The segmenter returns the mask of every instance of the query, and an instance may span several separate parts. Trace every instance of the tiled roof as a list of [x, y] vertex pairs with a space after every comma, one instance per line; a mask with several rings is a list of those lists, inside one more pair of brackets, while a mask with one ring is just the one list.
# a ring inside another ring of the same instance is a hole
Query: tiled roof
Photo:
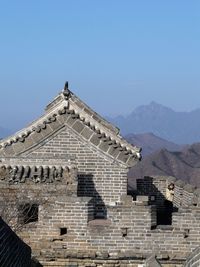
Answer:
[[82, 137], [90, 142], [100, 150], [119, 162], [124, 163], [129, 167], [134, 165], [141, 157], [141, 149], [134, 147], [119, 135], [119, 129], [112, 125], [91, 109], [67, 88], [66, 88], [45, 108], [45, 114], [25, 128], [10, 137], [0, 141], [0, 156], [16, 156], [21, 154], [33, 147], [46, 138], [66, 125], [71, 128]]

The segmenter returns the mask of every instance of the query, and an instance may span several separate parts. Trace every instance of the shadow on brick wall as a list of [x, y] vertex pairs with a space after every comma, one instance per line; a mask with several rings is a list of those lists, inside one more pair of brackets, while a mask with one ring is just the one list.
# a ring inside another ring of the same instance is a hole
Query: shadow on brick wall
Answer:
[[[78, 183], [77, 196], [80, 197], [91, 197], [91, 199], [88, 204], [94, 212], [93, 217], [93, 219], [106, 219], [107, 217], [107, 211], [106, 206], [102, 198], [96, 189], [95, 186], [93, 178], [93, 175], [89, 173], [79, 173], [78, 176]], [[90, 218], [91, 220], [91, 216], [89, 216]]]
[[152, 177], [145, 176], [144, 179], [138, 179], [137, 182], [137, 189], [135, 193], [139, 195], [145, 195], [149, 196], [149, 204], [152, 205], [156, 205], [157, 211], [157, 225], [171, 225], [172, 223], [172, 214], [173, 212], [177, 212], [179, 210], [175, 207], [174, 207], [172, 202], [166, 199], [165, 195], [157, 188], [153, 182], [154, 178]]

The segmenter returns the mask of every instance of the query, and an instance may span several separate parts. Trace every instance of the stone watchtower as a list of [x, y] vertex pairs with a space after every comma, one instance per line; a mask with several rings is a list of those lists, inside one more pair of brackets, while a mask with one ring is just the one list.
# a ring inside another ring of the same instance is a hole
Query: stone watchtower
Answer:
[[[62, 91], [45, 109], [45, 114], [25, 128], [8, 138], [1, 140], [0, 145], [0, 189], [4, 198], [4, 202], [8, 209], [15, 211], [16, 215], [10, 222], [11, 226], [22, 225], [20, 235], [31, 247], [35, 256], [47, 258], [49, 254], [56, 259], [59, 253], [71, 253], [71, 251], [93, 253], [100, 251], [112, 252], [121, 247], [120, 242], [114, 248], [112, 240], [106, 239], [115, 229], [119, 232], [119, 239], [126, 235], [126, 225], [121, 221], [123, 217], [120, 212], [120, 208], [127, 193], [127, 172], [141, 157], [139, 149], [129, 144], [120, 136], [118, 128], [112, 125], [92, 110], [68, 89], [68, 82]], [[61, 250], [55, 250], [59, 243]]]
[[[43, 116], [12, 136], [0, 141], [0, 215], [12, 228], [32, 249], [32, 254], [43, 266], [72, 267], [133, 267], [168, 266], [173, 267], [190, 266], [199, 266], [200, 252], [200, 233], [199, 229], [200, 215], [200, 190], [172, 177], [155, 176], [137, 180], [137, 196], [127, 196], [127, 172], [141, 157], [139, 149], [127, 143], [119, 134], [119, 130], [92, 110], [68, 89], [68, 82], [62, 91], [46, 108]], [[31, 249], [25, 250], [21, 252], [19, 259], [22, 263], [25, 259], [22, 254]], [[5, 242], [4, 237], [8, 238], [14, 235], [4, 235], [4, 229], [0, 238]], [[2, 253], [3, 249], [0, 242], [0, 262], [3, 258]]]

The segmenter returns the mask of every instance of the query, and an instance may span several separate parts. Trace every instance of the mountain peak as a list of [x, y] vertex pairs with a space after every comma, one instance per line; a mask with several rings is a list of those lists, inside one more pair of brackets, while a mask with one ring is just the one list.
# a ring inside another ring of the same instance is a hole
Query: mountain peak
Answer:
[[152, 101], [147, 105], [143, 105], [139, 106], [134, 110], [132, 114], [136, 113], [134, 114], [149, 112], [173, 112], [173, 110], [165, 106], [154, 101]]
[[123, 135], [126, 135], [130, 133], [134, 133], [134, 134], [151, 132], [155, 135], [167, 140], [168, 140], [177, 144], [189, 144], [200, 141], [199, 129], [199, 125], [200, 109], [190, 112], [177, 112], [170, 108], [158, 103], [153, 101], [146, 105], [142, 105], [136, 108], [132, 113], [125, 117], [116, 118], [110, 119], [116, 126], [120, 128]]

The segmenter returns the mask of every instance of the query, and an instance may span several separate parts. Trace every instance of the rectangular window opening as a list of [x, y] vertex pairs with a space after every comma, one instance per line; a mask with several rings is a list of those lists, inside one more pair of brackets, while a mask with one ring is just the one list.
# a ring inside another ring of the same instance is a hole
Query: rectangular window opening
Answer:
[[22, 224], [27, 224], [33, 222], [37, 222], [38, 220], [39, 205], [38, 204], [24, 203], [26, 204], [21, 204], [19, 207], [19, 222]]
[[61, 229], [60, 227], [60, 234], [61, 236], [67, 234], [67, 228], [66, 227], [62, 227]]

